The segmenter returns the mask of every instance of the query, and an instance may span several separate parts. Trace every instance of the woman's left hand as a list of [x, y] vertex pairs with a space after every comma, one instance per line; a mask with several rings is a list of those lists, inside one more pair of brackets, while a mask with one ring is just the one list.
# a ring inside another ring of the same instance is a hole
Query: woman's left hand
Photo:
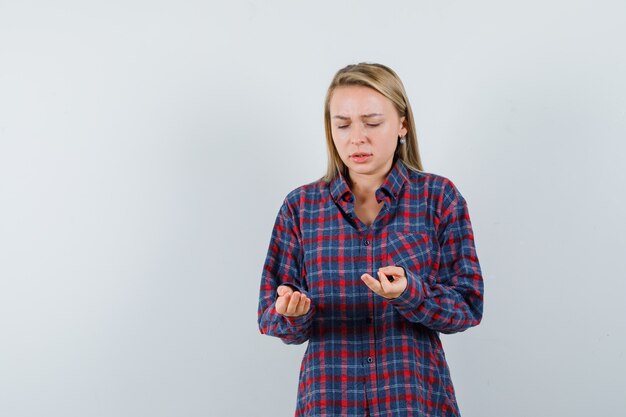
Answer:
[[[404, 269], [398, 266], [386, 266], [378, 269], [378, 280], [365, 272], [361, 277], [363, 281], [372, 291], [381, 296], [388, 299], [392, 299], [398, 297], [404, 291], [407, 286], [407, 280]], [[390, 276], [393, 277], [392, 281], [388, 280]]]

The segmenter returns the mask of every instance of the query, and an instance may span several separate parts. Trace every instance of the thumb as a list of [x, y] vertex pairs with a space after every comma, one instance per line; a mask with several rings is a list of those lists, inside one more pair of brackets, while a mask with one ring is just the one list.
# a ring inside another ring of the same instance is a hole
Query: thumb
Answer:
[[282, 296], [294, 293], [293, 292], [293, 290], [288, 286], [284, 285], [280, 285], [277, 290], [278, 295], [281, 296]]

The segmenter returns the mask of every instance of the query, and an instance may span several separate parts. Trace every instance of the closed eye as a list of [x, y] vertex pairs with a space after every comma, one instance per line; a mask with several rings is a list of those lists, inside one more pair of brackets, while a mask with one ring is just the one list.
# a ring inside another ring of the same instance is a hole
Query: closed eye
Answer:
[[[366, 123], [366, 126], [369, 127], [376, 127], [381, 125], [382, 123], [380, 122], [378, 123]], [[337, 125], [336, 128], [339, 129], [344, 129], [350, 126], [351, 125], [347, 124], [345, 125]]]

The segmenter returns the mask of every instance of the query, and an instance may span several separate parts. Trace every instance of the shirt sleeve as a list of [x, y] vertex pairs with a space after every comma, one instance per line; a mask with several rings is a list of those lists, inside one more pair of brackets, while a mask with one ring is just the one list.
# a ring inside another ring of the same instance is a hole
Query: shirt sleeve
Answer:
[[440, 252], [439, 270], [432, 272], [436, 275], [431, 281], [417, 272], [404, 267], [407, 278], [407, 287], [401, 295], [390, 301], [394, 306], [406, 319], [442, 333], [453, 333], [460, 332], [479, 324], [482, 319], [484, 286], [480, 267], [475, 248], [473, 233], [466, 202], [453, 184], [449, 183], [449, 188], [445, 194], [438, 236]]
[[258, 310], [258, 321], [260, 333], [278, 337], [286, 344], [301, 344], [309, 338], [310, 330], [314, 314], [314, 307], [313, 302], [307, 314], [297, 317], [286, 317], [276, 312], [275, 307], [278, 286], [287, 285], [308, 296], [306, 285], [302, 276], [302, 249], [300, 235], [286, 200], [285, 200], [279, 211], [275, 221], [265, 262], [262, 273]]

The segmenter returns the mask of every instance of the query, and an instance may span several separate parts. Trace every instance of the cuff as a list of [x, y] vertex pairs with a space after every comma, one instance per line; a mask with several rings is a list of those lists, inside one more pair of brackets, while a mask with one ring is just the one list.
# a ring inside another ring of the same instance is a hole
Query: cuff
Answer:
[[305, 315], [295, 317], [289, 316], [281, 316], [285, 319], [287, 323], [297, 328], [305, 327], [311, 320], [313, 316], [313, 306], [312, 304], [309, 310]]
[[423, 283], [420, 277], [416, 274], [404, 268], [407, 279], [407, 286], [403, 292], [397, 297], [389, 300], [389, 302], [401, 312], [405, 311], [410, 312], [414, 312], [417, 307], [422, 304], [425, 296]]

